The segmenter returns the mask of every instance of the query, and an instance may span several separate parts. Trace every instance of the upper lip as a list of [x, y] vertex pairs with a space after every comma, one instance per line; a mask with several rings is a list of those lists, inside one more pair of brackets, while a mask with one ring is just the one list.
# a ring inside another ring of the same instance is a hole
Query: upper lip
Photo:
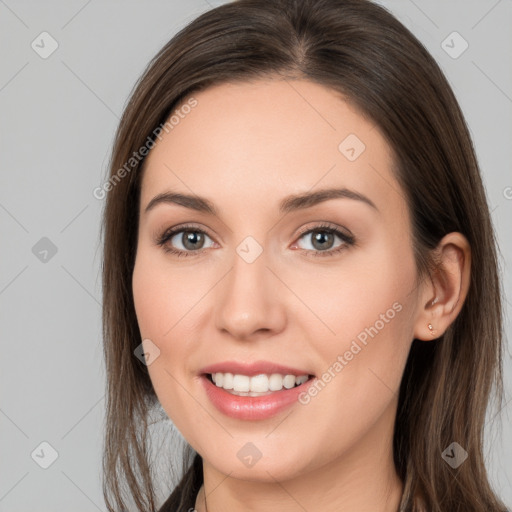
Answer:
[[200, 370], [200, 374], [225, 373], [239, 374], [243, 375], [252, 376], [262, 374], [272, 374], [293, 375], [297, 376], [306, 375], [312, 375], [312, 372], [295, 368], [285, 366], [277, 363], [266, 361], [257, 361], [249, 363], [245, 363], [234, 361], [225, 361], [206, 366]]

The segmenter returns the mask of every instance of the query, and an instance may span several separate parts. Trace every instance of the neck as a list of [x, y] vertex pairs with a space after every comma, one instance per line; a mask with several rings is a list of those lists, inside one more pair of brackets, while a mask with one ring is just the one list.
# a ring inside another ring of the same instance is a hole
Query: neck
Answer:
[[398, 512], [403, 486], [396, 472], [393, 460], [392, 442], [393, 424], [384, 431], [380, 427], [371, 432], [355, 446], [322, 466], [284, 481], [277, 481], [270, 477], [263, 480], [244, 480], [225, 475], [218, 471], [207, 461], [203, 459], [204, 484], [197, 497], [195, 508], [199, 512], [211, 512], [241, 510], [252, 512], [290, 512], [300, 510], [321, 510], [325, 512], [353, 511], [364, 512]]
[[[279, 489], [264, 488], [260, 485], [247, 490], [246, 481], [239, 481], [237, 486], [231, 483], [229, 492], [225, 492], [214, 498], [215, 486], [210, 487], [206, 494], [204, 484], [198, 493], [195, 508], [195, 512], [215, 512], [219, 510], [244, 510], [254, 512], [266, 511], [295, 512], [299, 510], [314, 510], [315, 501], [323, 503], [320, 508], [325, 512], [344, 511], [351, 512], [355, 510], [362, 512], [398, 512], [403, 489], [403, 485], [397, 475], [390, 474], [383, 485], [378, 485], [374, 482], [357, 487], [358, 492], [363, 493], [356, 496], [352, 488], [347, 489], [346, 485], [341, 485], [334, 490], [329, 488], [324, 494], [306, 485], [307, 493], [299, 492], [287, 483], [278, 484]], [[333, 495], [336, 493], [344, 494], [343, 497]]]

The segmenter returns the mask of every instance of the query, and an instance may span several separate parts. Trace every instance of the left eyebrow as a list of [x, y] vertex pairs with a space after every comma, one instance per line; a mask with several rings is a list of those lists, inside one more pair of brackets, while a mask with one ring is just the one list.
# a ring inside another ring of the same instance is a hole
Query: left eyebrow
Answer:
[[[368, 205], [377, 211], [377, 206], [366, 196], [356, 191], [345, 188], [332, 188], [317, 191], [287, 196], [280, 202], [279, 211], [283, 214], [299, 210], [310, 208], [316, 205], [329, 200], [342, 198], [360, 201]], [[201, 212], [216, 216], [218, 216], [217, 210], [212, 202], [205, 198], [199, 196], [170, 192], [164, 192], [152, 198], [146, 207], [144, 211], [146, 213], [161, 203], [175, 204]]]
[[357, 200], [362, 202], [368, 205], [377, 211], [379, 211], [376, 205], [366, 196], [356, 191], [345, 188], [331, 188], [329, 189], [324, 189], [310, 193], [311, 192], [286, 197], [280, 204], [279, 212], [284, 213], [288, 213], [289, 212], [312, 207], [322, 202], [333, 199], [342, 198]]

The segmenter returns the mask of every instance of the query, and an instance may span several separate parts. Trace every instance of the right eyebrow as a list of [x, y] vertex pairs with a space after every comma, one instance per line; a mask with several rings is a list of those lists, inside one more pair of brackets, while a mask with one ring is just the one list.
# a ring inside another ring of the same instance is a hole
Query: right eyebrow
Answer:
[[144, 211], [146, 213], [157, 206], [159, 204], [175, 204], [201, 212], [216, 216], [218, 215], [216, 208], [210, 201], [202, 197], [185, 194], [170, 192], [164, 192], [153, 197], [146, 207]]

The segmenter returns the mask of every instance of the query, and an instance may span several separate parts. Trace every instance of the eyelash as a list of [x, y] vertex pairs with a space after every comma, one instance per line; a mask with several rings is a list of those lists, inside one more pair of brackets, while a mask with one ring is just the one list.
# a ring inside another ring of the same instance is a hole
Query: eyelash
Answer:
[[[320, 251], [301, 249], [307, 253], [312, 253], [311, 256], [316, 257], [326, 257], [336, 255], [350, 246], [355, 245], [355, 239], [353, 236], [343, 232], [330, 224], [322, 223], [312, 228], [308, 228], [299, 233], [297, 240], [308, 234], [317, 231], [330, 234], [334, 234], [344, 242], [339, 247], [325, 251]], [[200, 233], [209, 237], [208, 233], [201, 229], [193, 225], [182, 225], [175, 228], [168, 229], [161, 235], [157, 239], [156, 244], [162, 247], [165, 252], [173, 254], [179, 257], [187, 257], [199, 254], [208, 249], [202, 249], [195, 251], [182, 251], [166, 245], [169, 240], [178, 233], [185, 232]]]

